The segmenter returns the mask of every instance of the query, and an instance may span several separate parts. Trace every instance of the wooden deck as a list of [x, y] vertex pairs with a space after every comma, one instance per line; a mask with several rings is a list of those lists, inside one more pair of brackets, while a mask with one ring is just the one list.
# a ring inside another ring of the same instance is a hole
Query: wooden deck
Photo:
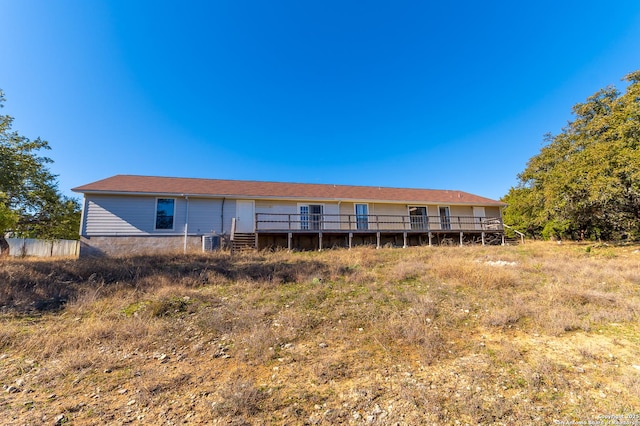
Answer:
[[447, 216], [373, 215], [295, 214], [276, 214], [256, 213], [255, 218], [255, 248], [284, 247], [291, 249], [321, 249], [335, 247], [352, 247], [356, 245], [374, 245], [379, 248], [385, 246], [404, 247], [420, 245], [504, 244], [504, 227], [500, 217]]

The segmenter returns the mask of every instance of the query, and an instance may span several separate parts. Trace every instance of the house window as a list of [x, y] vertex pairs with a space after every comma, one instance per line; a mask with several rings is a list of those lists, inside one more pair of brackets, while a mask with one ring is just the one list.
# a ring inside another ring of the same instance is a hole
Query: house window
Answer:
[[308, 205], [299, 205], [300, 217], [300, 230], [318, 230], [322, 229], [323, 205], [315, 205], [312, 204]]
[[160, 230], [172, 230], [174, 226], [175, 199], [158, 198], [156, 201], [156, 212], [155, 229]]
[[356, 226], [358, 230], [368, 230], [368, 204], [355, 204]]

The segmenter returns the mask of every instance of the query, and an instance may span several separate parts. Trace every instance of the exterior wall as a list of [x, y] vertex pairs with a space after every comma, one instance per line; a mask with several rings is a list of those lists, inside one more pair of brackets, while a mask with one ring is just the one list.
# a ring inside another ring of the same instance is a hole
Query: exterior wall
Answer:
[[340, 229], [343, 230], [353, 229], [355, 227], [353, 223], [350, 228], [346, 214], [347, 215], [355, 215], [355, 206], [354, 208], [355, 203], [349, 202], [344, 202], [339, 204], [339, 214], [341, 215], [343, 221], [340, 225]]
[[499, 207], [485, 207], [485, 216], [488, 218], [501, 218], [501, 212]]
[[[156, 201], [158, 197], [152, 196], [117, 196], [89, 195], [85, 203], [86, 209], [83, 219], [81, 236], [120, 236], [183, 235], [187, 210], [187, 202], [184, 198], [176, 197], [159, 197], [161, 198], [175, 198], [174, 225], [173, 230], [155, 230]], [[188, 234], [230, 233], [231, 219], [235, 214], [235, 200], [224, 200], [224, 227], [222, 215], [222, 199], [188, 198], [188, 211], [189, 219]]]
[[[185, 237], [185, 221], [188, 207], [187, 251], [200, 251], [202, 247], [202, 235], [214, 233], [221, 235], [230, 233], [232, 218], [237, 216], [237, 205], [234, 199], [188, 197], [188, 201], [183, 197], [159, 197], [175, 199], [174, 228], [170, 230], [155, 230], [156, 196], [110, 195], [86, 195], [82, 219], [80, 255], [116, 255], [184, 251]], [[354, 202], [339, 202], [255, 200], [255, 213], [262, 215], [260, 219], [274, 222], [259, 222], [258, 231], [300, 229], [299, 205], [304, 204], [322, 204], [324, 217], [323, 230], [351, 230], [358, 233]], [[398, 231], [392, 244], [397, 245], [403, 230], [411, 230], [407, 204], [378, 203], [368, 202], [369, 231]], [[490, 229], [475, 226], [472, 206], [449, 206], [450, 218], [449, 228], [443, 227], [439, 214], [439, 205], [427, 205], [428, 230], [458, 233], [459, 229], [474, 230]], [[326, 245], [344, 245], [348, 236], [336, 234], [334, 240], [325, 240]], [[485, 207], [486, 218], [501, 217], [500, 207]], [[364, 238], [365, 231], [353, 238]], [[424, 241], [418, 236], [417, 245]], [[346, 216], [351, 215], [351, 224]]]
[[473, 215], [473, 208], [470, 206], [450, 206], [451, 224], [451, 230], [469, 229], [473, 224], [471, 223]]
[[[85, 203], [86, 209], [83, 215], [81, 236], [117, 236], [184, 235], [185, 218], [187, 213], [187, 201], [180, 197], [166, 197], [175, 199], [174, 226], [173, 230], [155, 230], [155, 212], [157, 196], [127, 196], [89, 195]], [[227, 199], [189, 198], [188, 213], [189, 217], [188, 234], [200, 235], [213, 233], [222, 234], [230, 234], [232, 218], [236, 216], [236, 201]], [[256, 200], [254, 212], [262, 214], [261, 219], [274, 222], [260, 222], [259, 230], [287, 229], [291, 219], [291, 229], [299, 229], [300, 225], [299, 205], [305, 202], [287, 201]], [[406, 204], [367, 203], [370, 218], [369, 230], [376, 230], [376, 220], [380, 221], [380, 227], [389, 230], [397, 230], [410, 229], [410, 224], [401, 222], [407, 219], [408, 212]], [[325, 219], [324, 229], [357, 230], [355, 217], [354, 202], [336, 202], [324, 203], [311, 201], [310, 204], [323, 204]], [[429, 228], [435, 230], [442, 229], [437, 205], [426, 205], [429, 219]], [[473, 217], [473, 208], [469, 206], [449, 206], [451, 218], [462, 216]], [[486, 217], [500, 217], [500, 207], [485, 207]], [[451, 220], [451, 230], [461, 229], [468, 225]], [[351, 215], [351, 225], [346, 215]]]
[[[408, 221], [408, 210], [406, 204], [379, 204], [371, 203], [369, 206], [369, 214], [377, 216], [377, 218], [370, 218], [374, 221], [377, 219], [381, 228], [388, 230], [405, 230], [410, 229], [410, 224]], [[375, 229], [375, 224], [369, 229]]]
[[430, 204], [431, 205], [426, 205], [427, 209], [427, 225], [428, 229], [433, 230], [441, 230], [441, 222], [439, 216], [439, 206]]
[[[380, 227], [389, 230], [410, 230], [411, 226], [408, 220], [408, 205], [404, 204], [372, 203], [363, 203], [368, 205], [370, 220], [369, 230], [376, 230], [376, 221], [380, 222]], [[450, 230], [468, 229], [473, 226], [473, 206], [462, 206], [411, 204], [411, 206], [427, 207], [428, 227], [433, 230], [441, 230], [443, 229], [439, 214], [439, 207], [449, 207], [449, 213], [451, 218], [450, 225]], [[339, 229], [343, 230], [356, 229], [355, 216], [355, 203], [351, 202], [344, 202], [340, 204], [339, 214], [343, 216], [341, 225]], [[500, 211], [500, 207], [485, 207], [485, 217], [501, 217]], [[346, 215], [351, 215], [352, 217], [350, 226]], [[402, 223], [403, 219], [406, 223]]]
[[223, 204], [221, 199], [213, 199], [189, 198], [189, 215], [188, 234], [194, 233], [199, 235], [212, 233], [221, 234], [229, 234], [231, 227], [231, 220], [235, 215], [235, 200], [225, 200], [224, 205], [224, 220], [223, 217]]
[[287, 229], [289, 226], [289, 220], [292, 220], [292, 229], [300, 229], [294, 225], [299, 221], [298, 203], [294, 202], [263, 200], [258, 200], [255, 204], [255, 212], [263, 214], [260, 219], [268, 222], [261, 222], [258, 226], [258, 230]]
[[[483, 228], [474, 216], [473, 206], [439, 205], [428, 205], [429, 230], [444, 230], [443, 224], [439, 216], [439, 207], [449, 207], [450, 218], [450, 230], [454, 231], [458, 230], [479, 229]], [[485, 218], [501, 218], [500, 207], [495, 207], [475, 206], [478, 207], [484, 207], [485, 211]]]
[[324, 214], [328, 215], [325, 220], [330, 221], [325, 225], [325, 229], [340, 229], [341, 224], [339, 223], [340, 219], [340, 208], [337, 202], [335, 203], [324, 203]]
[[340, 229], [340, 208], [337, 202], [335, 203], [324, 203], [324, 214], [327, 215], [325, 219], [329, 222], [324, 225], [324, 229]]
[[377, 230], [376, 220], [380, 223], [380, 227], [389, 230], [397, 230], [410, 229], [409, 223], [402, 223], [403, 218], [409, 214], [405, 204], [370, 203], [364, 202], [360, 203], [348, 202], [344, 202], [340, 204], [340, 215], [351, 215], [351, 221], [350, 225], [347, 216], [342, 217], [343, 222], [341, 224], [340, 229], [345, 230], [357, 230], [357, 226], [355, 214], [355, 204], [368, 204], [369, 226], [368, 230]]
[[[179, 236], [106, 236], [82, 237], [80, 241], [80, 257], [101, 256], [118, 256], [151, 254], [166, 253], [180, 253], [184, 252], [184, 236]], [[202, 251], [202, 236], [187, 236], [187, 252]]]
[[153, 232], [154, 222], [155, 197], [127, 197], [105, 196], [91, 196], [86, 199], [86, 210], [83, 220], [81, 235], [143, 235]]
[[472, 206], [450, 206], [450, 212], [451, 216], [467, 216], [472, 217], [473, 215], [473, 210]]
[[283, 201], [257, 200], [255, 204], [255, 212], [261, 214], [260, 218], [261, 222], [258, 225], [258, 230], [274, 230], [291, 229], [293, 230], [300, 229], [300, 219], [299, 204], [319, 204], [323, 205], [323, 212], [327, 221], [323, 229], [339, 229], [339, 224], [332, 222], [338, 220], [338, 214], [341, 214], [337, 203], [311, 202]]
[[[232, 219], [236, 216], [236, 200], [224, 199], [224, 208], [221, 208], [221, 211], [223, 211], [224, 220], [221, 229], [223, 229], [222, 234], [231, 234]], [[222, 207], [222, 200], [221, 202], [220, 202]]]

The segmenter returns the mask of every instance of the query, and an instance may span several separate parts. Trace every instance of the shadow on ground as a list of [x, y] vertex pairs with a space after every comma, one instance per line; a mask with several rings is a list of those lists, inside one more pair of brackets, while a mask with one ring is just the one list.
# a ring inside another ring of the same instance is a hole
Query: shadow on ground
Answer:
[[286, 262], [267, 260], [259, 254], [235, 257], [220, 255], [176, 255], [135, 256], [124, 258], [94, 258], [71, 260], [10, 260], [0, 263], [0, 312], [31, 312], [54, 311], [62, 309], [66, 303], [73, 300], [84, 292], [99, 289], [102, 295], [108, 295], [115, 291], [128, 288], [143, 291], [151, 291], [161, 283], [173, 282], [188, 287], [197, 287], [209, 284], [212, 275], [224, 280], [234, 281], [243, 280], [275, 284], [293, 282], [311, 277], [324, 277], [328, 272], [328, 266], [321, 262], [301, 260]]

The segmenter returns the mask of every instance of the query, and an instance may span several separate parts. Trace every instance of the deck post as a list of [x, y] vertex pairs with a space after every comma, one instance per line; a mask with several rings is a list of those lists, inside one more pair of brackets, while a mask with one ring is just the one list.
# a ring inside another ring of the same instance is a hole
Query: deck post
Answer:
[[481, 234], [482, 243], [483, 247], [485, 244], [485, 234], [484, 230]]
[[429, 232], [428, 235], [428, 244], [431, 248], [432, 244], [432, 232]]
[[349, 232], [348, 237], [348, 248], [351, 249], [352, 247], [353, 232]]
[[318, 233], [319, 237], [319, 251], [322, 251], [322, 246], [323, 248], [322, 241], [323, 236], [322, 232], [320, 232]]
[[463, 233], [461, 230], [460, 235], [460, 245], [462, 248], [463, 244]]
[[405, 230], [403, 233], [403, 248], [407, 248], [407, 233]]
[[376, 248], [379, 249], [381, 248], [380, 242], [381, 240], [381, 235], [379, 231], [377, 232], [376, 233], [377, 240], [377, 244]]
[[505, 243], [505, 235], [503, 231], [501, 238], [502, 238], [502, 244], [504, 247]]
[[288, 235], [288, 250], [291, 251], [292, 249], [292, 232], [289, 232]]
[[259, 248], [258, 241], [259, 243], [258, 239], [259, 234], [256, 230], [255, 235], [255, 249], [258, 250]]

